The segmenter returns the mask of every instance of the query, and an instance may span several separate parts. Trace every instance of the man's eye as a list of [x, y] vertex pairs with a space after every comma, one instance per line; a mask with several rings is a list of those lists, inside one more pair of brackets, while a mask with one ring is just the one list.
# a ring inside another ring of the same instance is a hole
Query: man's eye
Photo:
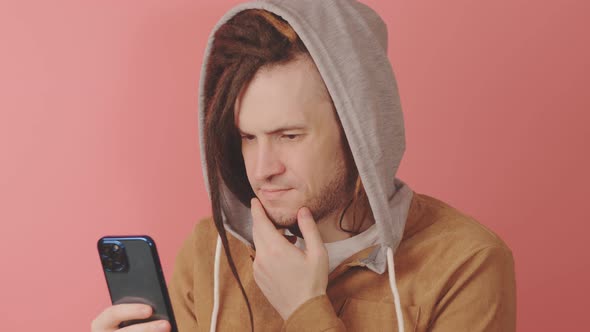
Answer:
[[288, 140], [292, 140], [296, 139], [299, 135], [293, 134], [284, 134], [286, 135], [282, 135], [282, 137]]
[[242, 140], [246, 140], [250, 141], [254, 139], [254, 136], [252, 135], [241, 135]]

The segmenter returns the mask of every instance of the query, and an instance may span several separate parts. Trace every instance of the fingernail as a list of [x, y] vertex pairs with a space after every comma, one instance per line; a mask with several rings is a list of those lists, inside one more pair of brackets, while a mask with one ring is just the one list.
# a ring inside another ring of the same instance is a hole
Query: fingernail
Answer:
[[158, 323], [156, 327], [158, 331], [164, 332], [170, 330], [168, 329], [169, 325], [167, 321], [162, 321]]
[[308, 208], [306, 207], [304, 207], [300, 209], [300, 216], [306, 218], [312, 217], [311, 216], [311, 214]]
[[144, 306], [141, 310], [141, 313], [146, 316], [147, 316], [151, 315], [152, 311], [152, 308], [148, 306]]

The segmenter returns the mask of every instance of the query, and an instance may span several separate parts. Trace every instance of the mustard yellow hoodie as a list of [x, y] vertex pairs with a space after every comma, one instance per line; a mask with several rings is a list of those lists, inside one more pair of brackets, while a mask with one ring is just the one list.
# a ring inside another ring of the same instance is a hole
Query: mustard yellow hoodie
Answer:
[[[395, 254], [396, 277], [404, 320], [405, 331], [455, 332], [460, 331], [489, 331], [508, 332], [515, 331], [515, 281], [513, 257], [510, 250], [497, 236], [474, 220], [439, 200], [424, 195], [414, 194], [402, 240]], [[379, 274], [368, 269], [363, 262], [375, 248], [370, 247], [354, 255], [340, 264], [329, 276], [327, 295], [316, 297], [303, 304], [284, 322], [257, 286], [252, 276], [252, 262], [255, 252], [241, 241], [230, 235], [230, 248], [253, 311], [255, 331], [376, 331], [381, 332], [398, 331], [394, 302], [387, 273]], [[170, 294], [180, 332], [210, 331], [213, 308], [214, 284], [214, 261], [217, 233], [211, 218], [199, 222], [179, 253], [170, 285]], [[250, 323], [246, 304], [222, 251], [219, 269], [219, 311], [217, 315], [217, 331], [250, 331]]]

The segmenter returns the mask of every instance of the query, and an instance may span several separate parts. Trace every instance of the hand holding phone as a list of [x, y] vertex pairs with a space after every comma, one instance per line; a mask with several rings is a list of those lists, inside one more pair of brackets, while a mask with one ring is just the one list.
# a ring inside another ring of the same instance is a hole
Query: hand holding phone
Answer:
[[[99, 315], [93, 323], [93, 331], [112, 331], [118, 327], [123, 327], [140, 324], [147, 329], [142, 329], [138, 326], [133, 326], [139, 331], [166, 331], [177, 332], [175, 321], [155, 243], [149, 236], [108, 236], [101, 238], [98, 242], [98, 249], [105, 277], [113, 306], [108, 308]], [[159, 324], [161, 324], [162, 329], [153, 329]]]
[[150, 306], [143, 304], [119, 304], [108, 307], [95, 318], [91, 325], [91, 332], [111, 332], [115, 331], [144, 332], [171, 332], [171, 327], [169, 322], [165, 320], [160, 320], [132, 325], [133, 330], [126, 328], [119, 330], [122, 322], [146, 319], [152, 315], [152, 309]]

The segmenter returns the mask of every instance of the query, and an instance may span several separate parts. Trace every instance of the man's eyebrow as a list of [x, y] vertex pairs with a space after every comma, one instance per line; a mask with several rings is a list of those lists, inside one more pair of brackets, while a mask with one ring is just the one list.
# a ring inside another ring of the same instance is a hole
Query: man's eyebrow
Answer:
[[[295, 125], [291, 126], [286, 126], [277, 128], [270, 131], [265, 132], [266, 135], [271, 135], [276, 134], [282, 132], [288, 131], [301, 130], [306, 129], [306, 127], [302, 125]], [[239, 130], [240, 134], [245, 135], [252, 135], [240, 129]]]

